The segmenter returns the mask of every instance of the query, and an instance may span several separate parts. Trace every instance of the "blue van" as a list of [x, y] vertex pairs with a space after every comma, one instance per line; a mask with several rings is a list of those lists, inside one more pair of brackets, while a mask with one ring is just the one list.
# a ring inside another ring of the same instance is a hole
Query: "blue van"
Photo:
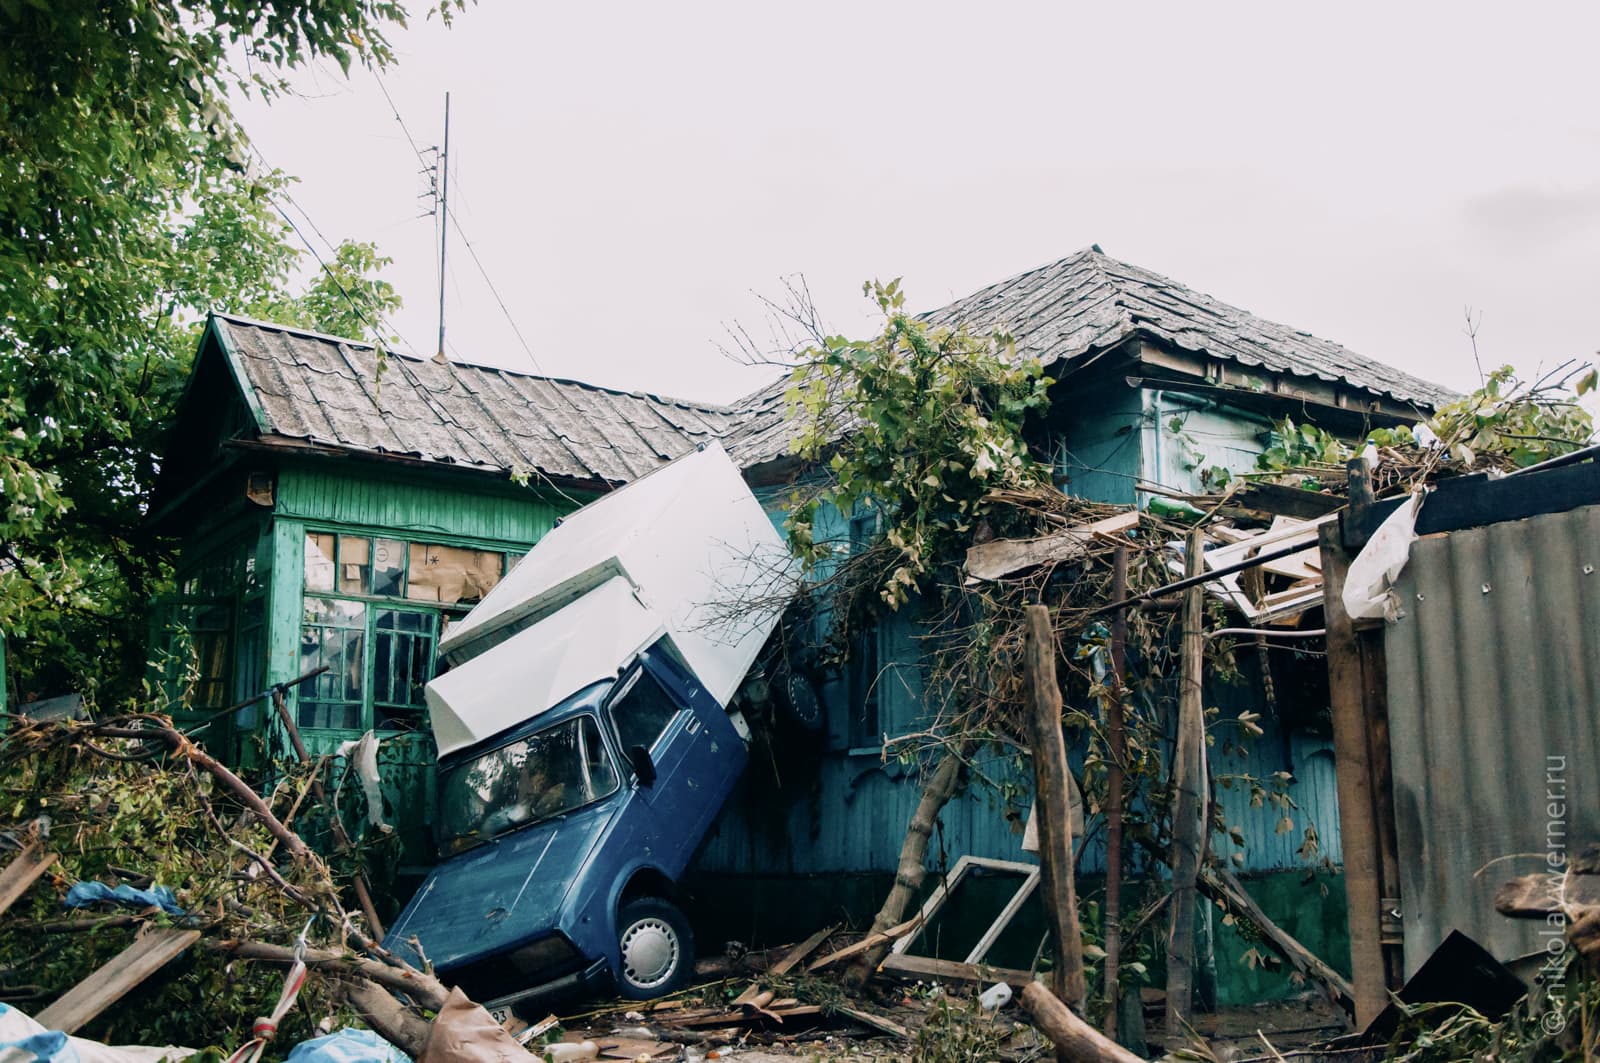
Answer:
[[679, 989], [693, 975], [694, 949], [691, 929], [674, 899], [674, 887], [747, 764], [747, 745], [725, 708], [705, 690], [663, 637], [639, 653], [613, 678], [590, 684], [522, 724], [442, 758], [439, 765], [439, 843], [446, 860], [433, 870], [389, 931], [383, 945], [413, 963], [429, 962], [438, 976], [499, 1014], [560, 991], [600, 992], [612, 988], [627, 998], [646, 999]]

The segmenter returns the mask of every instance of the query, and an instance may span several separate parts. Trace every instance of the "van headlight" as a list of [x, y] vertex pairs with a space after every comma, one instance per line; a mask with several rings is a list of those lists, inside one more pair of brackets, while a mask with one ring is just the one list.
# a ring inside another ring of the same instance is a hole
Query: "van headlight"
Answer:
[[562, 934], [551, 935], [512, 951], [507, 957], [511, 965], [522, 974], [533, 974], [568, 963], [579, 956], [578, 950]]

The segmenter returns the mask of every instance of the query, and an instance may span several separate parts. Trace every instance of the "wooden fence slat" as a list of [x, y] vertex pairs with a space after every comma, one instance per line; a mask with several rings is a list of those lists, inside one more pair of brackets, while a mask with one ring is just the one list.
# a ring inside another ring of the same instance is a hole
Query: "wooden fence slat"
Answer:
[[58, 853], [42, 851], [42, 842], [35, 840], [27, 845], [0, 873], [0, 915], [10, 908], [26, 891], [58, 858]]

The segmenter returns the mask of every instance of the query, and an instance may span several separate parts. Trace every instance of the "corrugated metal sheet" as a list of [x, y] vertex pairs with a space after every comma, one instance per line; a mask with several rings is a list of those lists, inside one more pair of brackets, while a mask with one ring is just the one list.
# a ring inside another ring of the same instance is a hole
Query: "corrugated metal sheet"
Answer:
[[1495, 889], [1510, 878], [1547, 869], [1546, 856], [1600, 838], [1600, 802], [1593, 783], [1600, 760], [1600, 506], [1426, 537], [1415, 543], [1398, 587], [1405, 615], [1385, 632], [1391, 748], [1401, 873], [1406, 968], [1412, 973], [1453, 928], [1470, 935], [1502, 960], [1538, 951], [1545, 946], [1544, 923], [1503, 918], [1492, 909]]
[[391, 352], [380, 379], [375, 350], [367, 345], [241, 318], [216, 315], [213, 320], [253, 395], [261, 420], [259, 432], [330, 446], [499, 471], [522, 467], [563, 479], [626, 482], [722, 434], [735, 419], [728, 409], [474, 365], [414, 358]]
[[[1338, 382], [1404, 403], [1432, 408], [1455, 397], [1448, 390], [1294, 328], [1272, 322], [1188, 288], [1168, 278], [1110, 257], [1093, 247], [993, 285], [922, 316], [937, 325], [964, 325], [978, 333], [1002, 327], [1015, 337], [1019, 357], [1036, 357], [1046, 368], [1106, 350], [1133, 336], [1143, 336], [1170, 347], [1269, 372]], [[731, 454], [746, 468], [787, 455], [794, 431], [782, 416], [786, 378], [733, 404], [741, 417], [725, 439]]]

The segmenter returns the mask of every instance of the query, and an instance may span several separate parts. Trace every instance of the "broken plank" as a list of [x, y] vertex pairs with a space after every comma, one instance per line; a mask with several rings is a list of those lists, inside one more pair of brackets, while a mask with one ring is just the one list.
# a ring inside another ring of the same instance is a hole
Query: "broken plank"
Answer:
[[1015, 986], [1026, 985], [1035, 979], [1029, 971], [963, 963], [905, 954], [889, 954], [880, 966], [883, 971], [915, 978], [930, 977], [975, 982], [1003, 982]]
[[690, 1018], [675, 1018], [670, 1022], [677, 1027], [733, 1026], [746, 1025], [759, 1019], [772, 1018], [781, 1021], [788, 1019], [820, 1015], [823, 1009], [815, 1005], [804, 1005], [795, 1007], [772, 1011], [724, 1011], [709, 1015]]
[[22, 849], [0, 874], [0, 913], [5, 913], [26, 891], [58, 858], [58, 853], [43, 851], [41, 841], [35, 840]]
[[1113, 536], [1137, 526], [1140, 518], [1138, 510], [1131, 510], [1092, 523], [1075, 525], [1045, 537], [1025, 540], [998, 539], [970, 547], [964, 564], [969, 578], [982, 581], [997, 580], [1040, 564], [1061, 562], [1083, 556], [1091, 543], [1101, 536]]
[[141, 934], [127, 948], [75, 986], [34, 1018], [47, 1029], [71, 1034], [100, 1014], [193, 944], [201, 935], [197, 929], [157, 928]]
[[868, 935], [859, 941], [835, 951], [811, 963], [806, 970], [811, 973], [821, 970], [839, 961], [853, 957], [874, 947], [894, 941], [915, 929], [921, 924], [922, 918], [920, 914], [881, 933]]
[[835, 1009], [837, 1013], [845, 1016], [856, 1022], [902, 1040], [909, 1040], [912, 1036], [908, 1029], [886, 1018], [855, 1008], [841, 1005]]
[[765, 972], [768, 976], [780, 976], [788, 972], [813, 952], [838, 929], [838, 923], [818, 931], [794, 947], [782, 958]]

